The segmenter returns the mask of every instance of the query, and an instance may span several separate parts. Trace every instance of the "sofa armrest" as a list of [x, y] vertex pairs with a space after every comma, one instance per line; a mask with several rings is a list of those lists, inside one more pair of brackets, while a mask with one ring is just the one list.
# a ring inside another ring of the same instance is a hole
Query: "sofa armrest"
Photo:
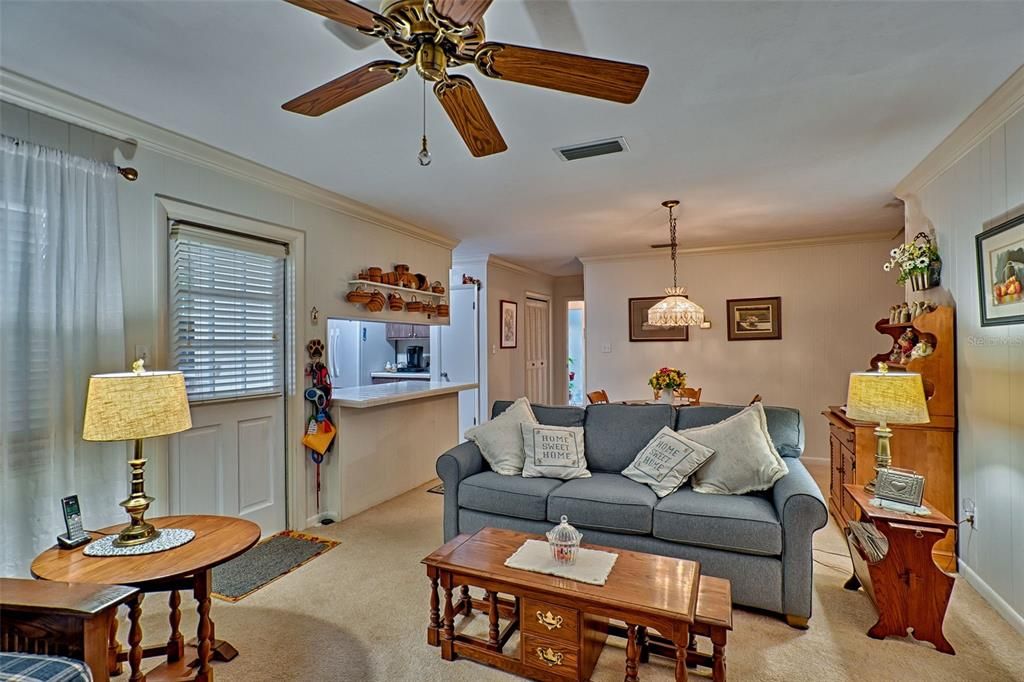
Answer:
[[801, 461], [795, 458], [785, 458], [790, 472], [773, 487], [773, 502], [783, 529], [783, 610], [785, 614], [802, 618], [810, 618], [813, 586], [813, 533], [828, 524], [828, 511], [821, 491]]
[[475, 443], [467, 441], [449, 450], [441, 455], [436, 462], [436, 471], [444, 486], [444, 537], [445, 543], [458, 534], [458, 490], [460, 482], [470, 476], [486, 470], [487, 465]]

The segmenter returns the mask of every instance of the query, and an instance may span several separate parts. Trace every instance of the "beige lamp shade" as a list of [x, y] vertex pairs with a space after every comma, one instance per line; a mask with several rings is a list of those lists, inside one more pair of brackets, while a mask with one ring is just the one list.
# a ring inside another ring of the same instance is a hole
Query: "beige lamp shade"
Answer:
[[675, 327], [695, 325], [700, 325], [704, 320], [704, 310], [686, 297], [686, 289], [682, 287], [670, 287], [665, 290], [667, 296], [648, 310], [647, 321], [649, 325], [661, 327]]
[[192, 425], [184, 377], [181, 372], [155, 371], [138, 373], [130, 372], [93, 375], [89, 381], [82, 438], [87, 441], [122, 441], [167, 435], [188, 430]]
[[898, 371], [896, 372], [859, 372], [851, 374], [846, 409], [846, 415], [852, 419], [882, 423], [907, 424], [918, 424], [930, 422], [921, 374]]

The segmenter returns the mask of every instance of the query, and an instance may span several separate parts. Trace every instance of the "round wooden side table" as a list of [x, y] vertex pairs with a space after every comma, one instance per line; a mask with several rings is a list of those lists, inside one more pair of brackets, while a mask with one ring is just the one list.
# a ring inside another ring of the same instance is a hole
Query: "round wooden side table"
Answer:
[[[84, 547], [65, 549], [55, 546], [38, 555], [31, 565], [32, 574], [38, 579], [76, 583], [115, 584], [137, 587], [141, 592], [129, 602], [129, 650], [121, 653], [116, 637], [116, 618], [111, 626], [109, 661], [112, 674], [120, 673], [120, 661], [129, 661], [132, 682], [164, 679], [212, 681], [211, 650], [214, 644], [214, 625], [210, 617], [211, 569], [241, 554], [256, 544], [260, 537], [260, 529], [255, 523], [234, 517], [206, 515], [184, 515], [146, 519], [158, 528], [186, 528], [196, 532], [195, 538], [185, 545], [161, 552], [136, 556], [92, 557], [83, 554]], [[143, 593], [170, 591], [170, 637], [165, 645], [143, 647], [140, 622]], [[192, 676], [184, 659], [184, 640], [180, 632], [180, 590], [193, 590], [199, 617], [197, 632], [198, 663]], [[168, 661], [147, 674], [141, 673], [142, 658], [166, 655]], [[95, 539], [118, 532], [127, 524], [118, 524], [91, 534]]]

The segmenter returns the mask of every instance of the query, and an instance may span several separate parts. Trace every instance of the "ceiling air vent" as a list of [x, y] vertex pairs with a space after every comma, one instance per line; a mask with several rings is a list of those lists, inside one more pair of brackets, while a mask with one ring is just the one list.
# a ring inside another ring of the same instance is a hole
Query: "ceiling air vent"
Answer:
[[556, 148], [554, 150], [560, 159], [564, 161], [569, 161], [598, 156], [628, 151], [628, 147], [623, 137], [612, 138]]

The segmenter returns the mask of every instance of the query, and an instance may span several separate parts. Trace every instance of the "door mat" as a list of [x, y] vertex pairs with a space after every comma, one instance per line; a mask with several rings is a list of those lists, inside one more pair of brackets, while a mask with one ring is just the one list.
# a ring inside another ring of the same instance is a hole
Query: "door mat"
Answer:
[[443, 495], [445, 491], [444, 490], [444, 484], [442, 483], [428, 489], [426, 492], [431, 493]]
[[229, 602], [236, 602], [338, 545], [337, 541], [293, 531], [283, 531], [261, 542], [243, 554], [213, 569], [212, 574], [212, 592], [214, 597]]

